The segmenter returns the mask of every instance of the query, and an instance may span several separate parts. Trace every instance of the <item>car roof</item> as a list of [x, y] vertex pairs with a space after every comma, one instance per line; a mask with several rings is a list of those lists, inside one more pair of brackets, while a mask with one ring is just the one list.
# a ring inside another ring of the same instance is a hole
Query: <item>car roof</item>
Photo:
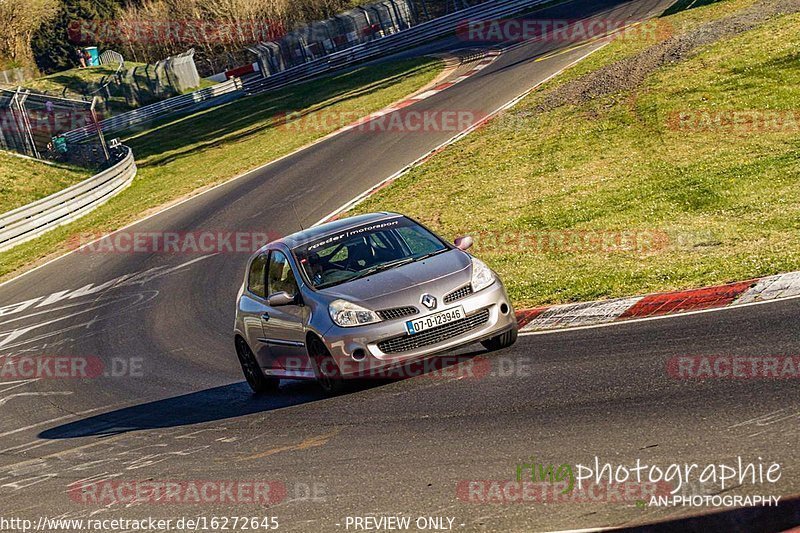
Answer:
[[372, 213], [345, 218], [326, 223], [291, 234], [268, 244], [265, 248], [278, 243], [284, 244], [291, 249], [308, 242], [345, 230], [357, 227], [362, 225], [404, 216], [400, 214], [391, 212], [380, 212], [378, 213]]

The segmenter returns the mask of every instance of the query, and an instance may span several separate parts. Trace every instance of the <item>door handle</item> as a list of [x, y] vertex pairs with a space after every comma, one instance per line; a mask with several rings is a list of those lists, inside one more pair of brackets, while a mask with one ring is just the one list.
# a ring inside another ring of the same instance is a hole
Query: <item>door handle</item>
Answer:
[[267, 321], [270, 319], [270, 316], [268, 312], [266, 312], [261, 315], [262, 320]]

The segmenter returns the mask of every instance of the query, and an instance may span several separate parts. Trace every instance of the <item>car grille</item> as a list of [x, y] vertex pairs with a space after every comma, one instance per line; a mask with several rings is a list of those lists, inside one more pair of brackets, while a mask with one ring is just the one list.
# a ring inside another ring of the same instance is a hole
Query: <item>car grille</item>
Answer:
[[461, 299], [473, 293], [471, 285], [467, 285], [448, 294], [444, 298], [444, 303], [448, 304]]
[[419, 312], [417, 308], [412, 306], [408, 306], [406, 307], [400, 307], [388, 309], [377, 311], [377, 313], [381, 319], [386, 320], [392, 320], [400, 318], [417, 314]]
[[467, 332], [487, 322], [489, 318], [489, 309], [483, 309], [477, 313], [460, 320], [430, 329], [414, 335], [405, 335], [379, 342], [378, 347], [381, 351], [388, 354], [404, 352], [439, 343]]

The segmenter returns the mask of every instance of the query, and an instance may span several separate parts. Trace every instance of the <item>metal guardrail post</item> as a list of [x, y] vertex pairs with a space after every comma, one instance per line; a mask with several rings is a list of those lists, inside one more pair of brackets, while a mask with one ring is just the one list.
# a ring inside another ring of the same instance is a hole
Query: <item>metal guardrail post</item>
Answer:
[[106, 161], [110, 161], [110, 157], [103, 132], [97, 119], [96, 106], [98, 99], [97, 97], [94, 97], [91, 104], [90, 111], [94, 127], [97, 129], [98, 138], [99, 138], [101, 146], [103, 150]]
[[30, 123], [25, 106], [25, 100], [27, 99], [29, 92], [23, 92], [22, 87], [18, 87], [15, 97], [19, 114], [19, 123], [21, 132], [29, 146], [30, 155], [38, 159], [41, 157], [36, 147], [32, 129]]

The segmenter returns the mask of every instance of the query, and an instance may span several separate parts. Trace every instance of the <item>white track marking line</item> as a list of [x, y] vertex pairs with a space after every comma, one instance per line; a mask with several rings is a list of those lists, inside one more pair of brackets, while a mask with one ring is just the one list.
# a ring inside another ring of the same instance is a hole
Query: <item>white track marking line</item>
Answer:
[[19, 450], [17, 453], [22, 453], [54, 443], [59, 441], [54, 439], [49, 440], [41, 439], [37, 439], [39, 440], [32, 441], [8, 448], [0, 450], [0, 455], [6, 455], [11, 452]]
[[68, 419], [83, 416], [106, 408], [104, 407], [99, 407], [67, 415], [36, 423], [2, 433], [0, 433], [0, 438], [4, 438], [4, 437], [53, 423]]
[[16, 393], [0, 398], [0, 407], [4, 406], [7, 403], [11, 400], [15, 398], [22, 397], [30, 397], [53, 396], [65, 396], [74, 394], [72, 391], [53, 391], [49, 392], [45, 391], [40, 391], [38, 392], [28, 392]]
[[441, 91], [437, 90], [429, 90], [427, 91], [422, 93], [410, 99], [410, 100], [419, 101], [426, 99], [439, 93]]

